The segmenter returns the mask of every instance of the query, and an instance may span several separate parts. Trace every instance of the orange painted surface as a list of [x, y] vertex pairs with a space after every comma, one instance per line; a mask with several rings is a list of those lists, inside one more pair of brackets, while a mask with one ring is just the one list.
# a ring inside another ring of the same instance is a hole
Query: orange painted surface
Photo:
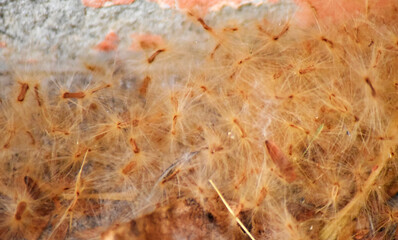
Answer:
[[299, 5], [300, 9], [296, 16], [298, 22], [304, 26], [315, 24], [316, 20], [323, 22], [324, 21], [328, 21], [333, 23], [337, 23], [351, 18], [356, 16], [360, 14], [365, 14], [368, 12], [376, 13], [379, 11], [383, 11], [383, 9], [391, 7], [392, 0], [370, 0], [366, 1], [360, 0], [327, 0], [329, 1], [321, 0], [294, 0]]
[[105, 39], [97, 45], [96, 45], [95, 49], [106, 52], [113, 51], [117, 49], [119, 41], [119, 39], [118, 35], [114, 32], [109, 32], [105, 37]]
[[[370, 0], [366, 1], [362, 0], [327, 0], [329, 1], [321, 0], [295, 0], [300, 9], [297, 15], [297, 20], [303, 25], [309, 25], [315, 23], [315, 15], [318, 20], [322, 21], [327, 19], [333, 21], [345, 20], [357, 14], [366, 12], [366, 2], [368, 2], [368, 6], [374, 10], [385, 8], [389, 6], [392, 0]], [[251, 1], [249, 0], [146, 0], [149, 1], [156, 2], [161, 6], [166, 6], [181, 10], [192, 10], [198, 13], [206, 14], [210, 10], [216, 11], [225, 6], [238, 7]], [[88, 7], [99, 8], [107, 6], [132, 4], [136, 0], [82, 0], [83, 4]], [[263, 3], [276, 3], [280, 0], [264, 0]]]
[[[217, 11], [224, 6], [238, 7], [245, 3], [251, 2], [249, 0], [147, 0], [149, 1], [156, 2], [160, 5], [178, 9], [181, 10], [195, 10], [205, 14], [209, 9]], [[88, 7], [98, 8], [115, 5], [125, 5], [133, 3], [136, 0], [82, 0], [83, 4]], [[274, 3], [280, 0], [267, 0], [269, 1], [264, 0], [264, 2], [269, 2]]]
[[[156, 2], [162, 6], [164, 5], [181, 10], [192, 10], [196, 11], [200, 13], [206, 14], [209, 10], [216, 11], [220, 10], [221, 8], [225, 6], [238, 7], [246, 3], [250, 3], [250, 0], [149, 0]], [[264, 2], [273, 2], [273, 3], [278, 1], [280, 0], [267, 0], [269, 1], [264, 0]]]
[[191, 9], [198, 8], [204, 10], [206, 10], [218, 5], [223, 5], [228, 4], [237, 5], [241, 3], [243, 1], [239, 0], [231, 0], [227, 1], [223, 0], [176, 0], [178, 1], [170, 0], [157, 0], [156, 2], [162, 3], [179, 9]]

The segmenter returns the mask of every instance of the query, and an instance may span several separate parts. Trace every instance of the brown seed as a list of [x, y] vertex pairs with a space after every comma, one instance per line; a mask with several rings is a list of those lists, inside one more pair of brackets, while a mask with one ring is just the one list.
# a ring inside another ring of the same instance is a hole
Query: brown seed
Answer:
[[265, 198], [268, 192], [266, 188], [264, 187], [263, 187], [260, 192], [259, 196], [256, 203], [256, 206], [260, 206], [261, 204]]
[[234, 119], [233, 121], [237, 126], [239, 129], [241, 133], [241, 137], [244, 138], [246, 137], [246, 134], [243, 128], [240, 123], [237, 119]]
[[81, 99], [85, 97], [85, 93], [83, 92], [66, 92], [63, 94], [63, 98], [74, 98]]
[[276, 41], [288, 31], [290, 27], [289, 25], [286, 25], [279, 34], [273, 37], [273, 40]]
[[41, 98], [39, 94], [39, 86], [37, 83], [34, 87], [34, 91], [36, 99], [37, 102], [39, 107], [43, 105], [42, 104], [43, 100]]
[[290, 183], [294, 181], [296, 178], [296, 176], [293, 165], [284, 154], [277, 145], [276, 145], [272, 142], [266, 139], [265, 143], [269, 154], [271, 158], [271, 159], [278, 168], [281, 173], [285, 179], [287, 181]]
[[150, 64], [155, 60], [158, 55], [166, 50], [167, 49], [160, 49], [158, 50], [151, 55], [147, 60], [148, 63]]
[[133, 152], [137, 154], [140, 152], [140, 149], [139, 149], [135, 140], [136, 139], [130, 138], [130, 143], [133, 149]]
[[365, 81], [368, 85], [370, 87], [372, 96], [375, 97], [376, 97], [376, 91], [371, 82], [369, 78], [367, 77], [366, 76]]
[[24, 101], [26, 94], [29, 88], [29, 85], [26, 83], [22, 83], [21, 85], [21, 89], [19, 94], [17, 100], [20, 102]]
[[143, 81], [139, 90], [140, 95], [143, 97], [145, 97], [148, 89], [148, 87], [151, 81], [151, 78], [148, 76], [146, 76]]
[[19, 221], [20, 219], [21, 221], [22, 216], [26, 209], [27, 205], [27, 203], [23, 201], [21, 202], [19, 202], [16, 209], [15, 215], [15, 219]]
[[168, 181], [169, 181], [180, 172], [180, 169], [175, 169], [173, 170], [166, 175], [161, 182], [163, 184], [167, 182]]
[[304, 74], [311, 72], [315, 70], [315, 67], [312, 65], [307, 67], [303, 69], [301, 69], [299, 70], [299, 74], [303, 75]]
[[213, 31], [212, 28], [207, 25], [202, 18], [198, 18], [197, 20], [202, 26], [206, 31], [212, 32]]
[[330, 40], [324, 37], [321, 37], [321, 40], [326, 43], [329, 44], [330, 48], [333, 48], [334, 47], [334, 43]]
[[218, 43], [213, 50], [210, 56], [211, 60], [212, 58], [213, 60], [215, 53], [221, 45], [222, 44]]
[[132, 171], [135, 167], [136, 166], [136, 162], [132, 160], [133, 161], [131, 161], [123, 168], [122, 172], [125, 176], [126, 175]]

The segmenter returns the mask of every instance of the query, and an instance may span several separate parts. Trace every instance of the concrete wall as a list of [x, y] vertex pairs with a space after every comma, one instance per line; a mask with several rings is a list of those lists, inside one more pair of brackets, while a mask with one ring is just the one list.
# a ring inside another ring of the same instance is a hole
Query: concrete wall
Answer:
[[[126, 50], [131, 43], [131, 33], [151, 33], [170, 36], [174, 35], [181, 36], [192, 34], [196, 34], [202, 30], [184, 14], [172, 9], [160, 8], [156, 3], [138, 0], [132, 4], [100, 8], [90, 8], [83, 5], [80, 0], [0, 0], [0, 42], [7, 47], [0, 48], [0, 55], [9, 59], [21, 58], [26, 59], [40, 59], [44, 55], [52, 59], [59, 60], [65, 59], [72, 60], [81, 55], [85, 55], [89, 49], [102, 40], [109, 31], [115, 31], [121, 39], [120, 48]], [[226, 7], [219, 12], [209, 13], [206, 17], [206, 21], [213, 25], [231, 18], [241, 21], [250, 18], [259, 18], [271, 14], [282, 17], [286, 16], [288, 12], [294, 11], [294, 5], [290, 0], [285, 0], [275, 4], [264, 4], [258, 7], [247, 5], [237, 9]]]

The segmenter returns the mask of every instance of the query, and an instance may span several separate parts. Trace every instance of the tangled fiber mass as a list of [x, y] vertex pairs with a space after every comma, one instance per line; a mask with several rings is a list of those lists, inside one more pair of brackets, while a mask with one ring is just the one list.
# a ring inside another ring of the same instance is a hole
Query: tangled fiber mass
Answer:
[[397, 239], [398, 209], [397, 201], [398, 185], [398, 4], [394, 2], [382, 12], [369, 3], [365, 13], [339, 21], [318, 18], [316, 6], [312, 8], [316, 24], [301, 26], [293, 16], [282, 22], [269, 19], [255, 20], [241, 24], [228, 23], [218, 26], [210, 26], [205, 19], [191, 12], [189, 16], [206, 37], [204, 41], [184, 39], [168, 39], [162, 42], [140, 42], [139, 50], [118, 53], [106, 58], [85, 58], [78, 70], [72, 72], [14, 64], [9, 72], [0, 76], [0, 239], [290, 239]]

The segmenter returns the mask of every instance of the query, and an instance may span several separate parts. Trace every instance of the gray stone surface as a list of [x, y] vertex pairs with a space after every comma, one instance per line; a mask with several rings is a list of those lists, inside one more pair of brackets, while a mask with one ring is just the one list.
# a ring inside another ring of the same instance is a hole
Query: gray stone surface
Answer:
[[[185, 14], [172, 9], [162, 9], [156, 3], [139, 0], [129, 5], [115, 6], [97, 9], [85, 7], [80, 0], [0, 0], [0, 42], [7, 42], [7, 49], [0, 49], [0, 54], [9, 59], [22, 58], [40, 59], [43, 55], [58, 60], [67, 59], [72, 60], [86, 54], [89, 49], [102, 40], [109, 31], [115, 31], [121, 39], [120, 48], [127, 48], [131, 43], [131, 33], [151, 33], [171, 36], [175, 35], [181, 37], [200, 32], [200, 27], [187, 18]], [[237, 10], [226, 6], [221, 12], [209, 13], [206, 17], [206, 21], [212, 25], [230, 18], [238, 19], [243, 22], [249, 18], [260, 18], [276, 12], [281, 18], [294, 10], [294, 4], [288, 0], [283, 0], [276, 4], [265, 4], [259, 7], [249, 5], [241, 7]]]

